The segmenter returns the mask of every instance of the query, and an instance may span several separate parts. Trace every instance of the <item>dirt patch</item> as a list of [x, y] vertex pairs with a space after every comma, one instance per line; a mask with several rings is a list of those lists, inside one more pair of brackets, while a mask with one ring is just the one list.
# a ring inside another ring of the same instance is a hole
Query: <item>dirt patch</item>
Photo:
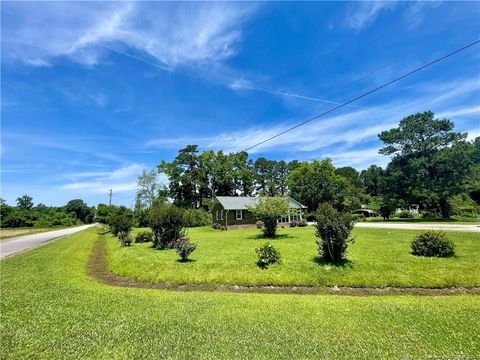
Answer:
[[445, 288], [405, 287], [387, 287], [383, 288], [361, 287], [351, 287], [343, 286], [339, 287], [315, 286], [251, 286], [229, 285], [201, 284], [174, 284], [166, 282], [150, 282], [133, 279], [121, 275], [115, 274], [109, 270], [106, 255], [106, 239], [104, 235], [100, 235], [98, 240], [94, 248], [87, 267], [88, 274], [102, 283], [114, 286], [135, 288], [158, 289], [177, 291], [198, 291], [221, 292], [255, 293], [276, 294], [325, 294], [359, 296], [405, 295], [434, 296], [443, 296], [448, 295], [471, 294], [480, 295], [480, 287], [467, 288], [465, 287]]

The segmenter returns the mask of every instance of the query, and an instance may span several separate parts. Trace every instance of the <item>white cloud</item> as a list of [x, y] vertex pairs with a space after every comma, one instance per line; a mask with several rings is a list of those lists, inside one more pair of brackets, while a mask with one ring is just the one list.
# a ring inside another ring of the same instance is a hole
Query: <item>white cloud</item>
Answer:
[[[115, 193], [132, 192], [137, 189], [137, 178], [145, 167], [140, 164], [134, 163], [119, 168], [113, 171], [109, 172], [104, 171], [100, 172], [96, 172], [72, 174], [70, 175], [74, 180], [60, 187], [64, 190], [76, 191], [82, 194], [104, 194], [108, 193], [109, 189], [114, 189]], [[83, 180], [76, 180], [76, 178], [80, 178]]]
[[[400, 89], [408, 96], [394, 101], [374, 106], [340, 112], [336, 115], [321, 118], [280, 136], [251, 150], [250, 153], [269, 152], [299, 152], [310, 153], [315, 152], [322, 155], [332, 154], [331, 147], [335, 146], [339, 151], [337, 155], [344, 151], [349, 151], [353, 147], [377, 139], [377, 135], [382, 131], [396, 126], [401, 119], [413, 113], [430, 109], [436, 111], [439, 115], [450, 114], [453, 121], [459, 116], [476, 116], [476, 106], [453, 107], [463, 102], [474, 94], [478, 94], [480, 89], [478, 82], [474, 79], [440, 84], [436, 83], [427, 83], [420, 87]], [[255, 126], [236, 131], [228, 131], [201, 137], [162, 138], [149, 141], [145, 146], [153, 147], [177, 148], [181, 145], [190, 144], [197, 144], [203, 148], [223, 149], [227, 151], [240, 151], [282, 132], [306, 119], [293, 118], [275, 125]], [[352, 157], [352, 164], [356, 161]]]
[[364, 1], [360, 2], [356, 2], [352, 3], [346, 13], [344, 21], [345, 26], [355, 30], [361, 30], [369, 26], [374, 22], [381, 12], [386, 11], [390, 11], [394, 9], [398, 4], [394, 1]]
[[[87, 65], [95, 65], [108, 53], [113, 50], [167, 68], [192, 64], [197, 65], [207, 62], [218, 62], [235, 54], [235, 45], [241, 38], [241, 24], [255, 8], [251, 5], [226, 3], [179, 3], [81, 2], [23, 3], [17, 2], [3, 5], [2, 26], [4, 46], [10, 60], [20, 60], [31, 65], [48, 66], [56, 56], [65, 56]], [[140, 55], [130, 54], [127, 50], [137, 51]]]

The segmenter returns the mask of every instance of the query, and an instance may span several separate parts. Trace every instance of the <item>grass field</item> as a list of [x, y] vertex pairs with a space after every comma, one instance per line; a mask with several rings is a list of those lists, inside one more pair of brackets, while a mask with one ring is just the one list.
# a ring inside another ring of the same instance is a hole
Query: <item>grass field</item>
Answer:
[[469, 295], [428, 297], [418, 296], [382, 296], [360, 297], [328, 295], [283, 295], [193, 292], [188, 293], [141, 289], [118, 288], [101, 284], [86, 275], [86, 267], [96, 239], [95, 229], [90, 229], [1, 262], [1, 343], [0, 354], [2, 359], [66, 359], [93, 358], [100, 359], [165, 358], [242, 359], [341, 358], [468, 358], [480, 355], [480, 334], [478, 328], [480, 317], [480, 297]]
[[317, 256], [315, 232], [314, 227], [278, 229], [279, 238], [269, 241], [279, 249], [282, 256], [282, 263], [264, 270], [256, 266], [255, 248], [266, 241], [258, 237], [259, 231], [255, 229], [220, 231], [209, 228], [195, 228], [188, 230], [192, 241], [197, 243], [197, 249], [191, 256], [193, 261], [186, 263], [176, 261], [178, 257], [174, 250], [159, 251], [151, 249], [151, 244], [134, 244], [130, 247], [122, 247], [116, 238], [110, 237], [107, 246], [109, 268], [115, 273], [141, 280], [176, 283], [197, 283], [243, 285], [287, 285], [368, 286], [383, 287], [388, 286], [423, 287], [480, 286], [480, 233], [448, 232], [448, 236], [454, 241], [457, 247], [457, 256], [453, 258], [427, 258], [410, 255], [410, 241], [420, 231], [389, 229], [355, 229], [356, 242], [349, 247], [348, 261], [339, 267], [323, 263]]

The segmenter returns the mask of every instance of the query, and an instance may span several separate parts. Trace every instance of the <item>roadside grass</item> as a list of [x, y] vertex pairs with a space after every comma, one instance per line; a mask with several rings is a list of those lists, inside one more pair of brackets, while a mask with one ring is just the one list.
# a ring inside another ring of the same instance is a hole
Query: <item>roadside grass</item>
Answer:
[[361, 297], [326, 295], [285, 295], [194, 292], [188, 293], [114, 287], [101, 284], [86, 275], [86, 266], [97, 236], [93, 228], [1, 262], [1, 315], [0, 332], [1, 338], [0, 359], [74, 359], [85, 358], [100, 359], [167, 358], [190, 359], [254, 359], [375, 358], [473, 358], [480, 355], [480, 297], [469, 295], [429, 297], [417, 296], [383, 296]]
[[384, 220], [383, 218], [379, 217], [374, 217], [370, 218], [364, 218], [359, 221], [363, 222], [386, 223], [402, 223], [413, 224], [417, 223], [422, 224], [437, 224], [441, 225], [445, 224], [460, 225], [473, 225], [478, 224], [477, 218], [467, 217], [452, 217], [449, 219], [440, 219], [442, 218], [434, 219], [426, 219], [418, 217], [418, 218], [407, 219], [403, 218], [392, 218], [388, 220]]
[[48, 231], [60, 229], [58, 228], [17, 228], [13, 229], [0, 229], [0, 240], [6, 239], [19, 236], [29, 235]]
[[[453, 287], [460, 286], [469, 287], [480, 286], [480, 234], [469, 232], [448, 232], [448, 236], [456, 243], [457, 255], [452, 258], [428, 258], [411, 255], [410, 242], [419, 230], [376, 229], [358, 228], [353, 230], [357, 241], [349, 246], [346, 262], [337, 266], [323, 262], [317, 255], [317, 247], [314, 227], [279, 229], [277, 239], [267, 240], [259, 237], [259, 230], [248, 229], [221, 231], [205, 227], [189, 229], [189, 235], [192, 241], [197, 243], [197, 250], [190, 256], [192, 261], [184, 263], [177, 262], [178, 257], [174, 250], [153, 250], [150, 243], [134, 244], [130, 247], [122, 247], [117, 239], [110, 236], [107, 241], [107, 257], [110, 270], [117, 274], [140, 280], [181, 284], [195, 283], [200, 284], [324, 286], [385, 287], [389, 286], [410, 287]], [[267, 241], [278, 248], [282, 257], [282, 262], [263, 270], [257, 266], [255, 248]]]

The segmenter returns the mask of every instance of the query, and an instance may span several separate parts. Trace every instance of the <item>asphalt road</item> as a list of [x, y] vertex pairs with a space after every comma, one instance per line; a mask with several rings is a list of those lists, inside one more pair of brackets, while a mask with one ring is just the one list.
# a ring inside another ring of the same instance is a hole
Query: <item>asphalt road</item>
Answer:
[[364, 228], [378, 228], [401, 229], [426, 230], [436, 230], [465, 231], [480, 232], [480, 224], [469, 225], [447, 224], [431, 224], [425, 223], [421, 224], [397, 223], [377, 223], [359, 222], [355, 224], [355, 227]]
[[52, 231], [29, 235], [6, 239], [0, 241], [0, 260], [5, 258], [30, 249], [41, 245], [45, 243], [61, 237], [67, 236], [86, 229], [90, 227], [95, 226], [95, 224], [90, 224], [66, 229]]

